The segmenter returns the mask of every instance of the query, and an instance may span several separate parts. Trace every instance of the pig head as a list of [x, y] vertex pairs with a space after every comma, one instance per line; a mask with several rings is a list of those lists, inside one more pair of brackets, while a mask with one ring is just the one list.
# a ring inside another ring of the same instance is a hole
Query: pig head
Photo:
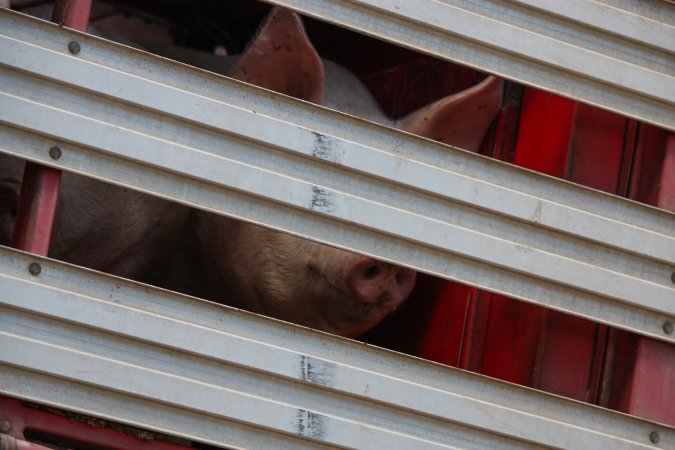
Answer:
[[[413, 289], [416, 276], [414, 271], [254, 225], [195, 210], [190, 215], [179, 253], [162, 278], [162, 284], [166, 287], [288, 321], [348, 337], [356, 337], [374, 326], [400, 306]], [[234, 67], [233, 76], [238, 79], [305, 100], [321, 104], [360, 117], [392, 126], [470, 150], [477, 150], [501, 103], [501, 81], [492, 77], [471, 89], [438, 101], [396, 122], [386, 117], [365, 88], [353, 74], [333, 63], [322, 61], [306, 35], [300, 17], [287, 10], [277, 8], [272, 11], [256, 37]]]

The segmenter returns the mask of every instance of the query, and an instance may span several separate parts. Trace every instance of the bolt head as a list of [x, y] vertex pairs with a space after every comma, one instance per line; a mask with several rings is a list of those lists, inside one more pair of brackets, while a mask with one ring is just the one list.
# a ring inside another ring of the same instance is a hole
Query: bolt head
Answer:
[[9, 434], [11, 430], [11, 423], [8, 421], [0, 421], [0, 433], [5, 434]]
[[660, 436], [658, 432], [654, 431], [649, 434], [649, 438], [651, 443], [655, 444], [659, 443], [660, 439]]
[[62, 152], [60, 148], [57, 146], [52, 146], [49, 150], [49, 154], [52, 159], [57, 160], [62, 156]]
[[663, 330], [665, 334], [669, 335], [673, 333], [673, 331], [674, 327], [672, 322], [668, 321], [665, 321], [663, 325]]
[[40, 274], [41, 272], [41, 268], [40, 264], [36, 262], [32, 262], [29, 266], [28, 270], [31, 275], [36, 276]]
[[69, 50], [71, 54], [77, 54], [80, 52], [81, 48], [79, 43], [75, 41], [70, 41], [68, 44], [68, 50]]

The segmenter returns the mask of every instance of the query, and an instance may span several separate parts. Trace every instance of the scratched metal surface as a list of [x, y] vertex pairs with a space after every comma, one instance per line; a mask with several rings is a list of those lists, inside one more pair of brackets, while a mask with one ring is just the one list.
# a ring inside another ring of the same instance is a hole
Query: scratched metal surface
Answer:
[[[675, 320], [675, 286], [671, 279], [675, 255], [675, 215], [461, 151], [175, 63], [8, 11], [0, 11], [0, 151], [90, 176], [405, 265], [419, 270], [675, 343], [675, 335], [666, 333], [664, 323]], [[67, 52], [67, 43], [76, 38], [82, 47], [76, 57]], [[48, 149], [57, 143], [63, 152], [59, 160], [50, 159]]]
[[[624, 449], [651, 448], [650, 433], [659, 433], [661, 449], [675, 446], [675, 429], [629, 416], [363, 344], [105, 275], [15, 250], [0, 247], [0, 393], [198, 441], [233, 448], [436, 448], [601, 448]], [[30, 265], [38, 263], [41, 269], [29, 271]]]

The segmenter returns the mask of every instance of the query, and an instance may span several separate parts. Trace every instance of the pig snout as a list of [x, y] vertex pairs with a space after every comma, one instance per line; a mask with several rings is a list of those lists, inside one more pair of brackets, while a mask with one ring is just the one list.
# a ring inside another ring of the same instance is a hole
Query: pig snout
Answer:
[[347, 281], [354, 295], [359, 301], [369, 304], [375, 304], [396, 309], [410, 294], [415, 284], [416, 272], [410, 269], [403, 268], [367, 257], [360, 257], [351, 264], [347, 274]]

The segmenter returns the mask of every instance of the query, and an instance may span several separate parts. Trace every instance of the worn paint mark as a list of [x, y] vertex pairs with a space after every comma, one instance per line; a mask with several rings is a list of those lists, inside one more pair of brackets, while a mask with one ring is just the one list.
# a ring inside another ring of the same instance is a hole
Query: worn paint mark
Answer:
[[309, 356], [301, 355], [300, 360], [300, 375], [303, 380], [320, 385], [331, 387], [335, 385], [335, 377], [336, 365], [327, 361], [315, 358]]
[[336, 141], [331, 137], [314, 132], [315, 140], [314, 146], [312, 152], [312, 156], [316, 157], [323, 160], [332, 162], [336, 163], [339, 162], [339, 156], [336, 150]]
[[336, 211], [335, 202], [335, 193], [317, 186], [312, 186], [312, 196], [310, 204], [310, 209], [322, 212], [328, 213], [332, 213]]
[[537, 205], [532, 216], [530, 217], [531, 221], [535, 223], [539, 223], [541, 222], [542, 210], [542, 203], [541, 201], [537, 201]]
[[311, 438], [320, 439], [326, 438], [327, 430], [328, 418], [320, 414], [302, 409], [298, 409], [295, 422], [295, 428], [298, 435]]
[[395, 160], [395, 171], [398, 172], [400, 171], [402, 167], [407, 161], [405, 157], [401, 155], [401, 151], [398, 148], [394, 148], [393, 153]]
[[533, 250], [531, 247], [521, 244], [516, 243], [515, 245], [517, 250], [518, 250], [524, 253], [528, 253], [532, 251]]

